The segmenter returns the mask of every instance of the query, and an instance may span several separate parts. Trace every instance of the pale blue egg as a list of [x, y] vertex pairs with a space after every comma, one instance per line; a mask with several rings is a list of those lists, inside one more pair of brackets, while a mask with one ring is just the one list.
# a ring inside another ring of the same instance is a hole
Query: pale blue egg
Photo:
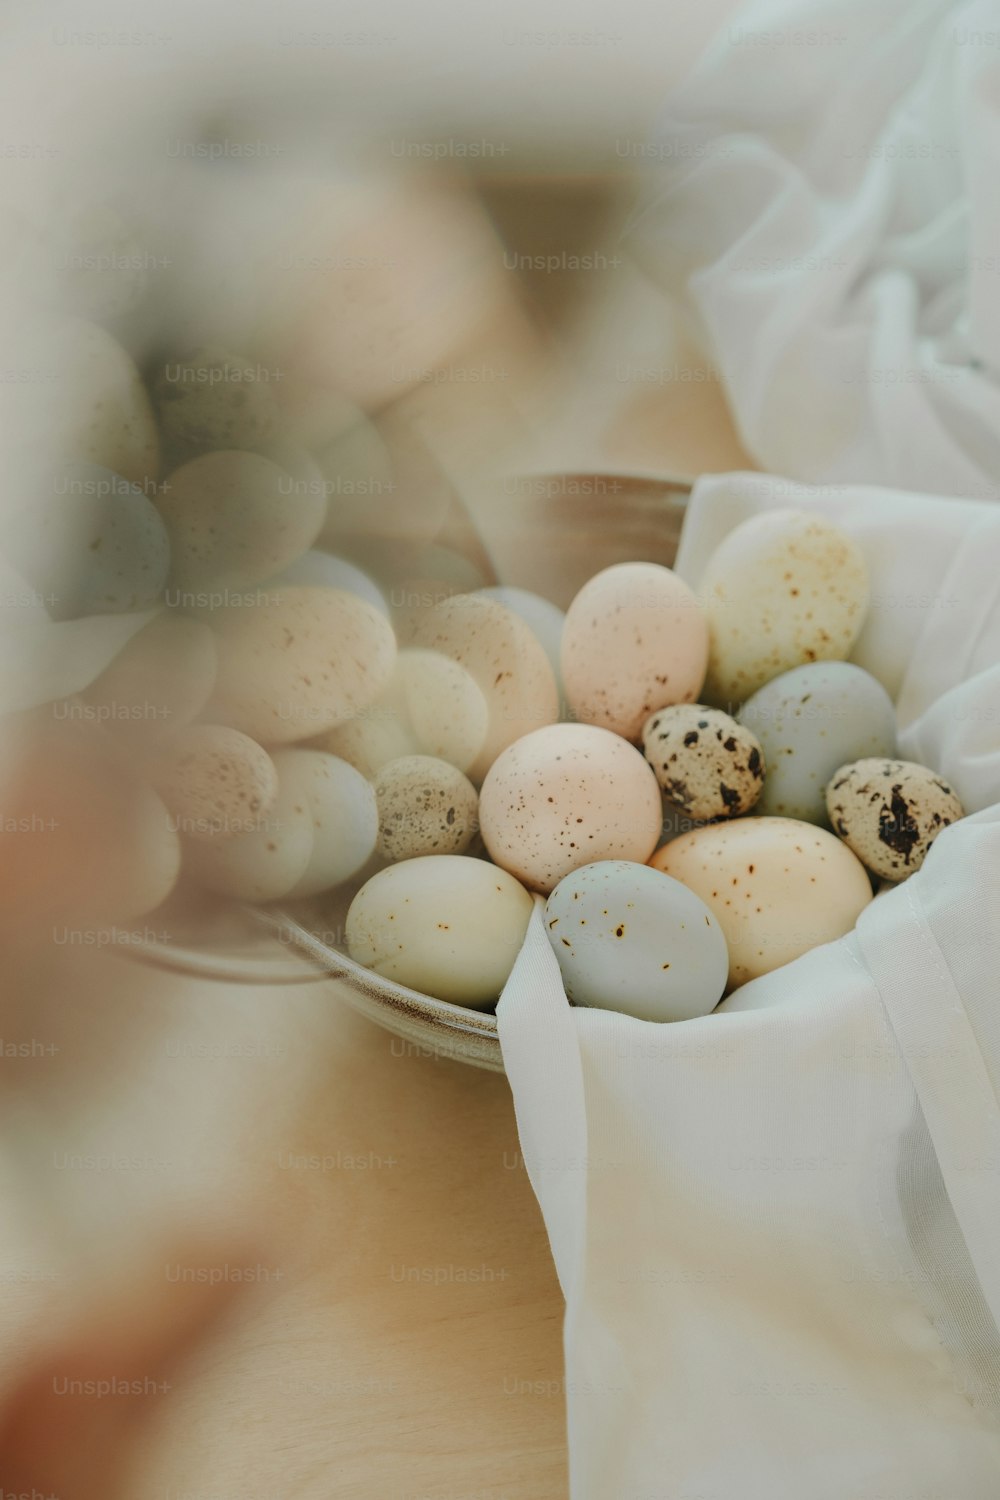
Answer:
[[688, 1019], [711, 1012], [723, 996], [729, 969], [727, 945], [719, 923], [704, 902], [684, 884], [649, 866], [625, 861], [600, 861], [577, 868], [558, 883], [549, 896], [545, 908], [545, 929], [558, 960], [567, 995], [575, 1004], [618, 1011], [642, 1019], [662, 1022]]
[[840, 766], [859, 759], [894, 756], [896, 745], [896, 720], [894, 706], [884, 687], [872, 675], [856, 665], [838, 660], [806, 664], [777, 676], [750, 697], [737, 715], [738, 721], [753, 731], [762, 746], [766, 768], [764, 788], [753, 810], [759, 816], [783, 816], [829, 827], [824, 795], [827, 782]]

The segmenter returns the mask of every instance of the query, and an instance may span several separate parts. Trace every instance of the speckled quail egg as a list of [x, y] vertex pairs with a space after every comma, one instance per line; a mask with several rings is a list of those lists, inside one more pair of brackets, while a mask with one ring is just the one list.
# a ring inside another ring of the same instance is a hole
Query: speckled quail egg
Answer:
[[894, 759], [868, 758], [841, 767], [833, 774], [825, 794], [832, 826], [870, 871], [889, 881], [900, 882], [920, 868], [938, 834], [965, 815], [963, 808], [952, 787], [932, 770], [918, 764]]
[[471, 782], [453, 765], [430, 756], [414, 755], [388, 762], [376, 775], [374, 785], [379, 821], [377, 849], [384, 858], [394, 861], [426, 856], [464, 853], [472, 841], [478, 828], [478, 796]]
[[668, 801], [692, 818], [703, 821], [739, 816], [756, 804], [764, 782], [765, 764], [760, 744], [755, 735], [722, 711], [700, 705], [674, 705], [658, 710], [645, 722], [642, 739], [644, 752]]

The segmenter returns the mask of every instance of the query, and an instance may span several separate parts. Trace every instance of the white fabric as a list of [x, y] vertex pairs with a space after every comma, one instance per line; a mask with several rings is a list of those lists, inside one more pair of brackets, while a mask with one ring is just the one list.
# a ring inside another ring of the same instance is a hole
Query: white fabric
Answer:
[[526, 1165], [542, 1208], [566, 1300], [565, 1347], [572, 1500], [995, 1500], [1000, 1493], [1000, 603], [1000, 507], [872, 490], [808, 491], [753, 474], [708, 478], [695, 488], [677, 567], [693, 583], [717, 538], [756, 509], [793, 503], [836, 516], [867, 551], [876, 597], [858, 659], [885, 673], [907, 714], [900, 751], [937, 767], [962, 793], [969, 816], [940, 836], [920, 873], [874, 900], [852, 934], [740, 989], [707, 1018], [664, 1026], [568, 1005], [538, 909], [497, 1013]]
[[648, 157], [656, 184], [633, 222], [632, 243], [654, 279], [687, 306], [723, 381], [745, 446], [761, 467], [815, 482], [872, 482], [945, 494], [1000, 498], [1000, 3], [990, 0], [753, 0], [741, 6], [670, 103]]

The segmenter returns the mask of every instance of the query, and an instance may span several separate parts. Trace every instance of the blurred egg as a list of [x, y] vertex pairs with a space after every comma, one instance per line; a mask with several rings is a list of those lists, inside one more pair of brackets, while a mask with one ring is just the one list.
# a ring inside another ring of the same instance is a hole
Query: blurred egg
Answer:
[[485, 587], [480, 591], [487, 597], [494, 598], [525, 621], [538, 639], [550, 661], [561, 699], [564, 695], [561, 672], [561, 647], [565, 616], [564, 612], [557, 606], [541, 596], [524, 589], [510, 586]]
[[879, 682], [860, 667], [841, 661], [812, 663], [793, 669], [766, 683], [742, 706], [737, 719], [755, 733], [762, 747], [767, 766], [767, 775], [756, 813], [784, 816], [822, 825], [826, 823], [825, 786], [837, 768], [850, 760], [896, 752], [896, 718], [892, 700]]
[[199, 620], [163, 611], [136, 633], [98, 677], [81, 694], [96, 720], [107, 725], [117, 735], [141, 741], [156, 738], [193, 720], [205, 705], [214, 685], [217, 663], [216, 639], [209, 627]]
[[851, 931], [860, 913], [872, 898], [871, 884], [863, 866], [845, 845], [827, 831], [792, 819], [752, 816], [695, 830], [661, 847], [649, 863], [690, 887], [714, 913], [725, 936], [730, 958], [729, 987], [735, 988]]
[[480, 827], [491, 858], [531, 888], [547, 893], [573, 869], [596, 860], [621, 859], [645, 863], [656, 846], [661, 826], [661, 800], [655, 776], [639, 752], [622, 738], [594, 725], [562, 724], [545, 727], [519, 739], [498, 758], [483, 783], [480, 796]]
[[477, 594], [464, 594], [441, 601], [418, 617], [410, 644], [452, 658], [472, 676], [484, 695], [489, 715], [484, 745], [466, 772], [473, 781], [481, 781], [498, 755], [511, 743], [542, 725], [554, 724], [558, 716], [558, 695], [553, 671], [537, 638], [519, 617], [493, 599]]
[[207, 453], [172, 471], [156, 504], [170, 535], [171, 549], [171, 603], [188, 604], [185, 595], [206, 590], [238, 590], [253, 586], [292, 563], [312, 545], [325, 517], [325, 498], [319, 493], [295, 493], [295, 482], [275, 464], [257, 454], [230, 450]]
[[312, 824], [312, 848], [306, 867], [288, 893], [291, 898], [310, 896], [339, 885], [356, 875], [374, 851], [378, 827], [378, 814], [374, 789], [352, 766], [334, 756], [314, 749], [285, 749], [273, 754], [279, 780], [285, 792], [295, 794], [298, 806], [304, 807]]
[[241, 732], [222, 725], [198, 724], [178, 730], [159, 747], [155, 756], [145, 765], [145, 774], [170, 810], [172, 826], [185, 836], [197, 839], [227, 839], [258, 829], [261, 817], [274, 806], [278, 792], [278, 774], [270, 757], [262, 747]]
[[422, 749], [407, 719], [401, 717], [396, 707], [382, 698], [360, 710], [342, 723], [311, 741], [312, 745], [345, 760], [369, 780], [373, 780], [378, 771], [389, 762], [402, 757], [421, 753]]
[[350, 957], [391, 980], [447, 1002], [479, 1008], [496, 1001], [518, 955], [533, 907], [532, 897], [512, 876], [484, 861], [458, 854], [407, 860], [378, 872], [358, 891], [347, 914], [346, 933]]
[[70, 216], [62, 231], [58, 260], [61, 297], [72, 311], [100, 321], [120, 318], [138, 306], [147, 291], [150, 260], [157, 261], [140, 241], [138, 221], [126, 219], [119, 210], [107, 202], [87, 203]]
[[3, 548], [8, 559], [45, 600], [50, 617], [63, 620], [94, 614], [124, 613], [148, 608], [160, 600], [169, 571], [170, 549], [167, 532], [153, 502], [144, 493], [117, 474], [95, 464], [78, 464], [58, 469], [32, 503], [9, 518], [3, 525]]
[[732, 530], [711, 556], [699, 584], [699, 596], [708, 619], [711, 643], [705, 697], [732, 710], [774, 677], [805, 662], [847, 658], [862, 627], [869, 602], [868, 569], [860, 547], [848, 534], [819, 516], [792, 509], [778, 509], [756, 515]]
[[277, 408], [271, 382], [282, 374], [217, 347], [202, 347], [173, 361], [167, 360], [153, 379], [152, 392], [162, 429], [170, 445], [180, 453], [195, 454], [210, 450], [254, 448], [274, 435], [277, 423]]
[[0, 823], [0, 920], [20, 928], [43, 924], [52, 941], [69, 944], [79, 941], [81, 928], [122, 923], [151, 912], [169, 896], [180, 869], [180, 842], [162, 800], [98, 739], [49, 735], [17, 744], [8, 733], [0, 760], [0, 796], [4, 813]]
[[401, 718], [410, 728], [418, 747], [423, 753], [449, 762], [466, 773], [481, 754], [489, 729], [489, 712], [485, 696], [473, 676], [459, 663], [437, 651], [409, 648], [399, 652], [395, 677], [386, 701], [397, 704]]
[[700, 898], [680, 882], [648, 866], [624, 861], [598, 861], [573, 871], [558, 883], [548, 898], [545, 910], [545, 927], [558, 960], [567, 997], [576, 1004], [615, 1010], [647, 1021], [675, 1021], [708, 1014], [717, 1005], [725, 989], [729, 965], [726, 943], [718, 922]]
[[673, 705], [657, 711], [646, 721], [642, 737], [644, 752], [668, 801], [690, 817], [701, 821], [733, 817], [746, 813], [759, 799], [765, 776], [765, 763], [757, 737], [720, 710], [698, 705]]
[[389, 610], [382, 592], [367, 574], [347, 561], [318, 549], [305, 552], [280, 573], [268, 581], [267, 588], [279, 590], [286, 585], [303, 585], [312, 587], [335, 588], [354, 594], [366, 600], [389, 619]]
[[263, 743], [286, 743], [314, 736], [347, 721], [376, 700], [389, 681], [395, 661], [395, 641], [387, 621], [372, 605], [354, 595], [339, 590], [294, 586], [260, 602], [228, 604], [211, 612], [211, 623], [219, 641], [219, 671], [210, 709], [214, 718], [242, 730]]
[[40, 336], [33, 358], [39, 368], [51, 372], [51, 383], [28, 390], [30, 410], [18, 436], [27, 443], [38, 443], [52, 458], [72, 463], [87, 462], [105, 467], [140, 487], [156, 478], [159, 467], [159, 436], [145, 386], [133, 360], [111, 334], [97, 324], [74, 318]]
[[613, 731], [635, 742], [650, 712], [668, 705], [696, 700], [703, 682], [708, 654], [708, 629], [694, 594], [676, 574], [656, 563], [619, 563], [598, 573], [585, 584], [570, 604], [562, 636], [561, 659], [566, 698], [575, 718]]
[[826, 790], [826, 802], [832, 826], [852, 851], [876, 876], [899, 883], [920, 868], [939, 832], [964, 816], [963, 806], [949, 783], [925, 766], [895, 759], [868, 758], [837, 768]]
[[283, 784], [280, 771], [277, 796], [269, 811], [260, 818], [258, 828], [224, 840], [185, 840], [183, 867], [196, 883], [219, 894], [246, 901], [269, 901], [286, 897], [304, 874], [309, 864], [313, 843], [313, 826], [309, 806], [292, 779]]
[[373, 782], [378, 808], [378, 852], [387, 860], [398, 861], [416, 857], [464, 853], [478, 830], [478, 798], [475, 788], [459, 770], [445, 761], [428, 756], [416, 755], [395, 760], [382, 767]]

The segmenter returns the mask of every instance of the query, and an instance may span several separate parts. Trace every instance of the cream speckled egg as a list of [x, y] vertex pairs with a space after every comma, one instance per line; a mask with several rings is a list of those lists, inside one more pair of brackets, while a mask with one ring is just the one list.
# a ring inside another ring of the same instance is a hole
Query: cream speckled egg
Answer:
[[378, 825], [377, 805], [373, 788], [353, 767], [336, 757], [314, 749], [295, 748], [275, 751], [274, 761], [282, 789], [293, 796], [295, 809], [306, 811], [312, 826], [311, 852], [306, 867], [288, 893], [292, 898], [311, 896], [344, 883], [358, 873], [374, 851]]
[[494, 598], [523, 619], [535, 634], [549, 658], [561, 697], [563, 693], [562, 682], [561, 651], [562, 637], [565, 621], [565, 614], [557, 605], [539, 595], [524, 589], [505, 585], [485, 587], [481, 591], [485, 596]]
[[[159, 468], [159, 435], [144, 383], [132, 358], [104, 328], [81, 319], [73, 319], [41, 337], [34, 358], [40, 368], [51, 372], [52, 385], [46, 387], [45, 401], [32, 403], [30, 427], [39, 424], [37, 435], [52, 458], [99, 464], [139, 486], [156, 478]], [[31, 441], [34, 431], [19, 431], [18, 436]]]
[[273, 373], [242, 357], [215, 347], [202, 347], [174, 361], [167, 361], [152, 382], [153, 397], [165, 436], [178, 451], [192, 453], [215, 449], [253, 448], [269, 440], [276, 427], [277, 409], [270, 377]]
[[821, 517], [791, 508], [758, 514], [735, 528], [712, 554], [699, 585], [699, 596], [708, 619], [711, 643], [705, 695], [709, 701], [733, 709], [773, 677], [805, 662], [847, 658], [863, 624], [869, 601], [868, 569], [860, 548], [850, 536]]
[[264, 744], [285, 743], [312, 737], [348, 720], [376, 700], [390, 679], [395, 659], [395, 639], [385, 618], [367, 602], [343, 591], [295, 586], [257, 603], [232, 603], [211, 612], [211, 624], [219, 640], [219, 671], [212, 703], [212, 717], [241, 729]]
[[654, 774], [639, 752], [622, 738], [594, 725], [560, 724], [537, 730], [514, 743], [497, 759], [483, 784], [480, 797], [480, 827], [491, 858], [527, 885], [545, 893], [573, 869], [596, 860], [619, 859], [646, 862], [656, 845], [662, 822], [661, 798]]
[[577, 594], [566, 613], [561, 652], [563, 685], [571, 713], [578, 719], [613, 731], [636, 742], [650, 713], [666, 705], [694, 701], [700, 692], [708, 659], [708, 627], [694, 594], [674, 572], [657, 564], [633, 562], [614, 565], [591, 578]]
[[182, 597], [186, 591], [247, 588], [274, 574], [301, 556], [310, 546], [323, 524], [327, 504], [322, 494], [289, 492], [294, 482], [277, 465], [255, 453], [230, 450], [207, 453], [171, 472], [156, 503], [171, 540], [171, 593], [181, 593], [179, 598], [168, 597], [169, 603], [199, 603]]
[[278, 791], [278, 774], [268, 753], [245, 734], [223, 725], [201, 724], [182, 728], [168, 738], [145, 768], [147, 775], [171, 813], [173, 826], [185, 836], [200, 839], [226, 839], [258, 829], [261, 817], [273, 807]]
[[486, 697], [471, 673], [457, 662], [437, 651], [410, 648], [399, 652], [393, 690], [388, 701], [398, 702], [401, 715], [410, 726], [421, 751], [450, 763], [466, 773], [481, 754], [489, 729], [489, 713]]
[[667, 1022], [708, 1014], [723, 996], [728, 970], [727, 946], [718, 922], [701, 899], [680, 882], [648, 866], [624, 861], [598, 861], [571, 872], [552, 891], [545, 907], [545, 928], [558, 960], [567, 996], [576, 1004], [616, 1010], [645, 1020]]
[[834, 940], [851, 931], [860, 913], [873, 897], [866, 869], [845, 845], [826, 830], [792, 819], [753, 816], [692, 831], [658, 849], [650, 864], [684, 883], [701, 898], [719, 920], [730, 955], [729, 985], [731, 989], [787, 963], [811, 949]]
[[935, 772], [918, 764], [895, 759], [867, 758], [840, 767], [832, 777], [826, 790], [827, 809], [833, 828], [873, 873], [897, 884], [920, 868], [935, 838], [946, 827], [965, 816], [963, 808], [953, 788]]
[[313, 843], [313, 830], [310, 810], [298, 787], [291, 784], [283, 785], [279, 774], [278, 794], [270, 810], [260, 818], [258, 830], [242, 833], [225, 840], [184, 840], [183, 869], [198, 884], [217, 893], [240, 900], [271, 901], [287, 896], [305, 872], [310, 860]]
[[466, 772], [473, 781], [480, 782], [501, 751], [525, 734], [556, 721], [559, 713], [558, 691], [552, 669], [542, 646], [524, 621], [496, 600], [477, 594], [465, 594], [443, 600], [416, 618], [411, 644], [452, 658], [472, 676], [485, 696], [489, 716], [485, 742]]
[[378, 852], [388, 860], [397, 861], [416, 857], [463, 853], [472, 841], [478, 828], [478, 796], [470, 781], [453, 765], [430, 756], [416, 755], [393, 761], [381, 768], [374, 783], [379, 815]]
[[355, 896], [346, 918], [346, 937], [351, 957], [389, 979], [445, 1001], [478, 1008], [487, 1006], [497, 999], [518, 955], [533, 907], [529, 893], [509, 874], [482, 860], [457, 854], [406, 860], [376, 873]]
[[644, 752], [667, 799], [694, 820], [707, 820], [740, 816], [756, 803], [764, 784], [765, 766], [760, 743], [750, 731], [720, 710], [698, 705], [673, 705], [657, 711], [646, 722], [642, 735]]

